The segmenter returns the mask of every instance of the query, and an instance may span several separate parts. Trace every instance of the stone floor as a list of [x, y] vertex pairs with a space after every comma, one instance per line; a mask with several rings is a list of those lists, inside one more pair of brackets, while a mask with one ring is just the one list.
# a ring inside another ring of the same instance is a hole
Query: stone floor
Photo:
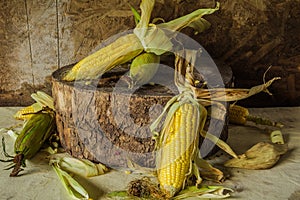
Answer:
[[[230, 177], [222, 184], [235, 190], [230, 199], [252, 200], [256, 199], [273, 200], [281, 200], [285, 199], [292, 200], [296, 200], [300, 199], [300, 107], [289, 107], [287, 108], [253, 108], [249, 111], [254, 115], [260, 115], [284, 123], [285, 127], [282, 130], [285, 140], [289, 146], [289, 150], [279, 161], [273, 168], [265, 170], [224, 169], [225, 173]], [[20, 177], [9, 177], [9, 171], [2, 170], [8, 164], [4, 163], [0, 163], [0, 199], [29, 200], [35, 199], [54, 200], [65, 200], [69, 199], [68, 195], [55, 173], [49, 165], [45, 153], [40, 153], [35, 157], [27, 162], [27, 166]], [[76, 177], [79, 182], [84, 186], [89, 193], [92, 199], [105, 199], [106, 192], [125, 189], [128, 182], [143, 175], [134, 173], [129, 175], [122, 171], [113, 170], [104, 175], [87, 179]], [[258, 127], [251, 124], [245, 126], [230, 125], [229, 136], [228, 142], [239, 155], [255, 144], [261, 141], [269, 141], [269, 135], [264, 132], [263, 127]], [[2, 107], [0, 110], [0, 129], [9, 127], [20, 123], [12, 118], [18, 108]], [[220, 165], [224, 160], [229, 158], [226, 154], [220, 151], [217, 155], [210, 158], [211, 162], [215, 163], [218, 168], [225, 169]], [[7, 152], [13, 153], [12, 141], [6, 133], [7, 131], [1, 129], [0, 135], [5, 137], [7, 142]], [[3, 158], [2, 148], [0, 148], [0, 158]]]

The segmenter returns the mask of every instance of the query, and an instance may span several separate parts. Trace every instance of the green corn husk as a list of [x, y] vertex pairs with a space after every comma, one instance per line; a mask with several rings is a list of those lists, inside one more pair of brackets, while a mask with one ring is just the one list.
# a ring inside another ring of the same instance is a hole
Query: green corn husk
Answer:
[[72, 157], [71, 157], [66, 154], [55, 154], [51, 156], [50, 164], [54, 164], [54, 163], [61, 169], [67, 172], [75, 174], [80, 176], [87, 177], [91, 177], [101, 175], [107, 172], [108, 168], [104, 165], [100, 163], [98, 164], [92, 162], [86, 159], [79, 159]]
[[37, 153], [45, 142], [51, 135], [55, 130], [56, 126], [55, 121], [55, 115], [54, 111], [48, 108], [43, 109], [43, 110], [33, 114], [33, 116], [25, 123], [23, 128], [21, 132], [17, 137], [14, 144], [14, 150], [16, 154], [15, 156], [11, 156], [6, 153], [5, 146], [4, 137], [2, 140], [3, 150], [6, 157], [11, 158], [8, 160], [0, 160], [6, 162], [12, 162], [13, 164], [11, 167], [5, 168], [8, 169], [14, 168], [13, 169], [9, 176], [18, 176], [18, 173], [24, 169], [21, 168], [26, 166], [25, 163], [26, 159], [29, 159], [36, 155]]
[[160, 58], [160, 57], [152, 53], [143, 53], [136, 57], [132, 62], [130, 68], [129, 77], [131, 78], [131, 82], [132, 82], [129, 86], [129, 88], [133, 88], [134, 86], [138, 86], [146, 84], [151, 80], [157, 71], [159, 66]]
[[33, 157], [40, 149], [44, 143], [50, 136], [55, 130], [56, 127], [55, 122], [55, 113], [51, 110], [45, 112], [43, 111], [40, 112], [35, 114], [25, 123], [24, 127], [19, 135], [16, 140], [14, 145], [15, 153], [18, 154], [22, 154], [24, 155], [24, 159], [29, 159]]
[[[140, 5], [141, 11], [141, 17], [139, 22], [134, 30], [134, 32], [141, 42], [143, 46], [145, 51], [148, 52], [154, 53], [157, 55], [161, 55], [166, 52], [171, 50], [174, 47], [170, 39], [176, 35], [175, 31], [179, 31], [187, 27], [191, 27], [191, 28], [195, 29], [196, 33], [202, 32], [210, 27], [210, 23], [201, 17], [205, 15], [211, 14], [219, 9], [219, 2], [217, 2], [216, 8], [199, 9], [189, 14], [176, 19], [172, 20], [168, 22], [155, 25], [153, 24], [149, 24], [151, 15], [154, 5], [155, 0], [143, 0]], [[171, 32], [172, 35], [166, 34], [164, 30], [172, 31]]]
[[21, 133], [16, 137], [14, 145], [14, 150], [17, 155], [15, 157], [7, 155], [6, 156], [14, 159], [8, 160], [16, 164], [11, 167], [6, 169], [14, 168], [10, 175], [11, 176], [17, 176], [19, 172], [23, 170], [21, 167], [25, 167], [25, 160], [34, 157], [40, 149], [45, 142], [56, 129], [55, 119], [54, 104], [53, 98], [45, 93], [41, 91], [37, 91], [37, 93], [34, 93], [30, 96], [37, 102], [33, 104], [18, 111], [14, 116], [14, 119], [25, 120]]
[[89, 196], [87, 192], [70, 174], [75, 174], [79, 176], [86, 177], [91, 177], [101, 175], [108, 171], [107, 167], [100, 163], [96, 164], [86, 159], [79, 159], [71, 157], [67, 154], [66, 153], [62, 154], [55, 154], [51, 155], [50, 160], [50, 164], [54, 169], [65, 188], [70, 196], [75, 199], [89, 199]]
[[[62, 80], [73, 81], [76, 79], [91, 79], [96, 78], [115, 67], [117, 65], [125, 63], [133, 59], [144, 51], [158, 55], [161, 55], [172, 50], [173, 46], [171, 40], [176, 34], [174, 31], [180, 30], [186, 27], [193, 27], [197, 32], [201, 32], [209, 27], [210, 23], [200, 17], [204, 15], [210, 14], [219, 9], [219, 2], [216, 8], [200, 9], [195, 11], [190, 14], [169, 22], [156, 25], [150, 23], [151, 13], [153, 9], [155, 1], [153, 0], [142, 0], [140, 7], [141, 9], [141, 15], [139, 15], [135, 9], [131, 7], [137, 24], [133, 34], [128, 34], [117, 39], [109, 45], [86, 57], [76, 64], [65, 76]], [[167, 34], [163, 29], [167, 29], [171, 34]]]
[[57, 165], [53, 164], [52, 166], [62, 183], [65, 188], [70, 196], [74, 199], [80, 200], [89, 199], [89, 195], [87, 191], [71, 176], [66, 172], [58, 167]]

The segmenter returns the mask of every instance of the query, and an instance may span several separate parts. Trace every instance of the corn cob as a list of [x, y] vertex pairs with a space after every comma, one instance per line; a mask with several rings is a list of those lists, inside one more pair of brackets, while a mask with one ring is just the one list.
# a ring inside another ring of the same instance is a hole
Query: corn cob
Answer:
[[172, 117], [170, 123], [164, 128], [165, 134], [165, 138], [162, 144], [162, 151], [160, 156], [158, 156], [157, 161], [158, 172], [157, 174], [161, 189], [165, 193], [167, 198], [174, 196], [177, 192], [184, 188], [186, 179], [192, 172], [192, 164], [198, 144], [199, 123], [199, 106], [195, 104], [189, 103], [184, 103], [177, 109], [175, 113]]
[[131, 64], [130, 69], [129, 76], [131, 79], [132, 84], [128, 86], [131, 88], [137, 85], [137, 86], [147, 84], [153, 77], [157, 71], [158, 67], [159, 67], [160, 57], [153, 53], [144, 53], [134, 58], [134, 59]]
[[282, 128], [283, 126], [284, 125], [279, 122], [274, 122], [268, 119], [262, 118], [257, 116], [253, 116], [249, 114], [249, 110], [246, 108], [241, 106], [235, 105], [230, 105], [229, 112], [229, 122], [233, 124], [245, 125], [247, 121], [251, 121], [257, 124], [272, 126]]
[[26, 120], [30, 119], [33, 115], [35, 113], [42, 110], [44, 108], [42, 107], [47, 107], [53, 110], [54, 110], [54, 102], [52, 97], [45, 93], [40, 91], [36, 91], [38, 92], [31, 94], [31, 97], [37, 102], [20, 110], [14, 115], [14, 118], [20, 120]]
[[46, 111], [48, 112], [43, 112], [37, 113], [32, 116], [29, 121], [27, 121], [19, 136], [17, 138], [14, 145], [15, 151], [15, 153], [19, 154], [23, 154], [25, 159], [29, 159], [33, 157], [39, 150], [43, 143], [48, 139], [55, 129], [55, 116], [53, 111]]
[[80, 61], [67, 73], [63, 79], [67, 81], [73, 81], [76, 79], [80, 80], [81, 79], [92, 79], [98, 77], [115, 66], [121, 64], [125, 63], [129, 61], [138, 55], [143, 51], [143, 47], [138, 37], [134, 34], [128, 34], [119, 38], [108, 46], [104, 47], [92, 54], [88, 56]]
[[50, 136], [55, 130], [55, 115], [53, 111], [49, 109], [45, 112], [41, 111], [33, 115], [25, 124], [20, 134], [15, 141], [14, 148], [16, 155], [13, 160], [15, 164], [14, 168], [10, 175], [11, 176], [17, 176], [20, 171], [22, 170], [21, 167], [25, 167], [25, 160], [33, 157], [37, 153], [44, 143]]
[[23, 108], [17, 112], [14, 116], [15, 119], [22, 120], [26, 120], [30, 119], [33, 115], [33, 113], [37, 112], [42, 109], [42, 107], [39, 103], [35, 103], [31, 105], [24, 108]]

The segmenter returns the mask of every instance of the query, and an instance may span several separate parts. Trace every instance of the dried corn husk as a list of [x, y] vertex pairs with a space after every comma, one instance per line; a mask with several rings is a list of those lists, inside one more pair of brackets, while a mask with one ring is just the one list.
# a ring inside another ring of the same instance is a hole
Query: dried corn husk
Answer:
[[87, 177], [91, 177], [101, 175], [108, 171], [108, 168], [104, 165], [100, 163], [98, 164], [92, 162], [86, 159], [79, 159], [72, 157], [71, 157], [66, 154], [55, 154], [53, 155], [52, 155], [50, 160], [50, 164], [55, 164], [61, 169], [67, 172], [75, 174], [80, 176]]
[[178, 195], [173, 198], [175, 200], [185, 199], [191, 197], [193, 197], [193, 199], [220, 199], [230, 197], [230, 193], [228, 192], [232, 192], [234, 191], [230, 188], [228, 188], [221, 186], [203, 186], [200, 188], [199, 188], [195, 186], [190, 186], [185, 189], [181, 191]]
[[224, 165], [227, 167], [232, 167], [250, 169], [267, 169], [272, 167], [276, 164], [279, 159], [281, 155], [287, 152], [287, 145], [280, 145], [272, 144], [265, 142], [260, 142], [252, 147], [243, 154], [238, 157], [227, 161]]
[[213, 181], [218, 182], [222, 182], [225, 178], [223, 172], [218, 169], [214, 167], [209, 163], [205, 160], [201, 158], [199, 158], [195, 160], [195, 161], [200, 171], [201, 177], [205, 178], [204, 179]]

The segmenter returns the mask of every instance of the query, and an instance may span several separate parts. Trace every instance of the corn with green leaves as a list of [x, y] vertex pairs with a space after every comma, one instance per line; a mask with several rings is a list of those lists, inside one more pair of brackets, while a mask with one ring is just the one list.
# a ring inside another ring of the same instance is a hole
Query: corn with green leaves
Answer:
[[67, 73], [63, 79], [67, 81], [71, 81], [83, 79], [91, 79], [96, 78], [100, 76], [107, 71], [108, 71], [117, 65], [125, 63], [129, 61], [138, 55], [143, 51], [143, 47], [138, 37], [134, 34], [128, 34], [119, 38], [109, 45], [104, 47], [92, 54], [86, 57], [80, 61]]
[[201, 107], [198, 104], [190, 102], [183, 102], [185, 103], [175, 102], [169, 110], [177, 110], [173, 113], [169, 112], [167, 117], [171, 120], [167, 120], [163, 128], [160, 144], [160, 152], [157, 156], [157, 174], [161, 189], [165, 194], [168, 199], [173, 196], [178, 192], [185, 187], [185, 183], [188, 177], [194, 174], [196, 176], [198, 183], [202, 181], [193, 162], [198, 155], [199, 131], [203, 128], [206, 117], [206, 110], [204, 109], [200, 112]]
[[134, 59], [131, 64], [130, 69], [129, 76], [131, 79], [132, 84], [128, 86], [131, 88], [135, 86], [138, 86], [146, 84], [151, 80], [157, 71], [159, 66], [160, 58], [161, 57], [153, 53], [143, 53], [134, 58]]
[[20, 120], [26, 120], [30, 119], [33, 115], [33, 113], [37, 112], [42, 109], [42, 107], [39, 103], [35, 103], [31, 105], [21, 109], [14, 115], [14, 118]]
[[202, 16], [210, 14], [219, 9], [219, 3], [217, 3], [216, 8], [199, 9], [187, 15], [168, 22], [155, 25], [150, 23], [151, 14], [154, 7], [155, 0], [142, 0], [140, 5], [141, 11], [141, 15], [138, 14], [136, 10], [132, 8], [137, 23], [136, 27], [133, 31], [133, 34], [129, 34], [122, 36], [109, 45], [102, 48], [96, 52], [79, 61], [63, 78], [63, 80], [68, 81], [87, 79], [93, 79], [98, 77], [115, 67], [117, 65], [125, 63], [133, 59], [143, 51], [160, 55], [172, 50], [173, 46], [170, 35], [166, 34], [164, 30], [177, 31], [187, 27], [192, 27], [198, 32], [202, 32], [210, 26], [209, 22], [203, 19]]
[[268, 119], [262, 118], [263, 117], [254, 116], [250, 115], [249, 110], [246, 108], [241, 106], [235, 105], [230, 105], [229, 112], [229, 122], [233, 124], [244, 125], [245, 125], [247, 121], [251, 121], [257, 124], [272, 126], [282, 128], [283, 126], [284, 125], [278, 122], [274, 122]]
[[26, 120], [30, 119], [33, 115], [33, 114], [42, 110], [44, 108], [42, 107], [47, 107], [53, 110], [54, 110], [54, 102], [52, 97], [45, 93], [41, 91], [37, 91], [36, 93], [31, 94], [31, 96], [36, 102], [36, 103], [21, 109], [14, 115], [14, 118], [20, 120]]
[[36, 154], [40, 149], [44, 143], [50, 136], [54, 132], [56, 127], [55, 122], [55, 112], [50, 109], [46, 111], [40, 111], [32, 116], [25, 124], [21, 132], [16, 139], [14, 146], [14, 148], [16, 155], [13, 160], [15, 164], [14, 168], [10, 175], [11, 176], [17, 176], [20, 171], [22, 170], [21, 167], [25, 167], [25, 160], [31, 158], [36, 155]]

